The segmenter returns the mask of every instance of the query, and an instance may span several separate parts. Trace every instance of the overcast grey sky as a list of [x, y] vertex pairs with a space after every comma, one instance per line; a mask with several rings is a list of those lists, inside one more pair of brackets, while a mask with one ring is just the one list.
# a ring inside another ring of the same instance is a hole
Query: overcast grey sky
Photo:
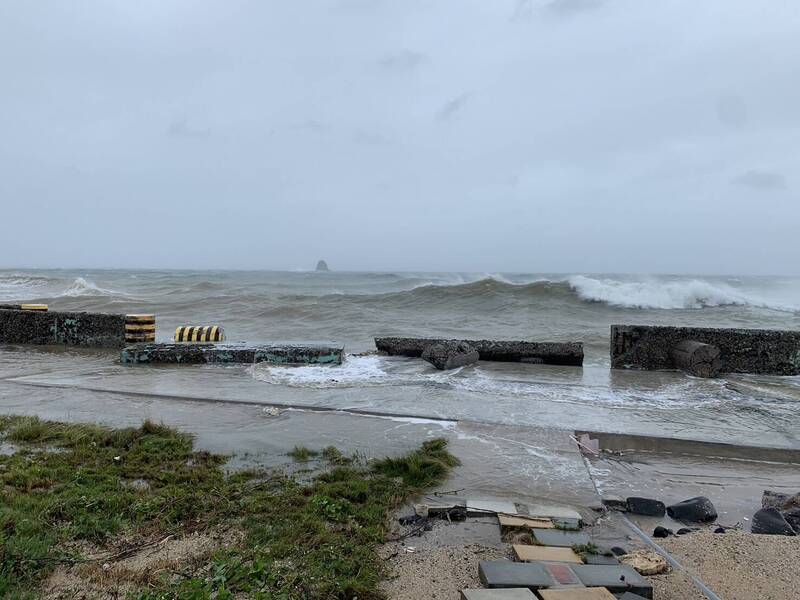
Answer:
[[800, 273], [800, 10], [796, 0], [498, 0], [166, 1], [2, 1], [0, 9], [0, 267], [299, 268], [324, 258], [337, 269], [746, 273]]

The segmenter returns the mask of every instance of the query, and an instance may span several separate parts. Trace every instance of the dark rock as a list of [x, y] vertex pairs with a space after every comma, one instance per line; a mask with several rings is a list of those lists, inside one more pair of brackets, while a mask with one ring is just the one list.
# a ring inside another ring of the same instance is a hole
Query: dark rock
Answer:
[[722, 363], [721, 372], [755, 373], [781, 375], [800, 375], [800, 331], [796, 331], [647, 326], [611, 325], [611, 358], [612, 368], [629, 368], [651, 370], [676, 368], [672, 350], [685, 339], [715, 346], [719, 349]]
[[794, 494], [786, 494], [765, 490], [762, 497], [762, 508], [774, 508], [780, 511], [783, 516], [796, 532], [800, 532], [800, 493]]
[[657, 526], [654, 530], [653, 537], [658, 538], [666, 538], [673, 535], [673, 531], [667, 528], [661, 526]]
[[[584, 353], [582, 344], [578, 342], [568, 342], [564, 343], [550, 342], [500, 341], [488, 340], [460, 340], [468, 344], [477, 350], [481, 360], [507, 362], [531, 362], [531, 359], [539, 359], [545, 364], [579, 366], [583, 364]], [[380, 351], [392, 355], [420, 357], [427, 346], [447, 341], [440, 338], [416, 338], [386, 337], [375, 339], [376, 348]]]
[[714, 533], [718, 534], [722, 534], [726, 533], [726, 529], [723, 527], [717, 527], [714, 531]]
[[316, 271], [321, 272], [325, 272], [330, 271], [330, 270], [325, 260], [319, 260], [316, 266]]
[[772, 508], [763, 508], [758, 511], [754, 515], [751, 527], [751, 532], [757, 534], [781, 535], [792, 536], [797, 535], [792, 527], [786, 520], [778, 509]]
[[692, 533], [693, 530], [686, 528], [682, 528], [677, 530], [677, 535], [684, 535]]
[[608, 495], [601, 498], [602, 504], [610, 510], [627, 511], [627, 504], [626, 500], [620, 497], [612, 495]]
[[636, 497], [628, 497], [626, 501], [628, 512], [639, 515], [647, 516], [662, 517], [666, 514], [666, 507], [664, 503], [660, 501], [646, 498]]
[[627, 550], [621, 547], [615, 546], [610, 549], [613, 554], [617, 556], [622, 556], [628, 553]]
[[438, 369], [443, 370], [452, 369], [476, 363], [479, 359], [479, 354], [475, 349], [465, 342], [456, 340], [451, 340], [430, 345], [422, 352], [422, 358]]
[[717, 512], [711, 501], [706, 497], [701, 496], [686, 500], [668, 507], [667, 514], [672, 518], [679, 521], [704, 523], [716, 520], [717, 516]]

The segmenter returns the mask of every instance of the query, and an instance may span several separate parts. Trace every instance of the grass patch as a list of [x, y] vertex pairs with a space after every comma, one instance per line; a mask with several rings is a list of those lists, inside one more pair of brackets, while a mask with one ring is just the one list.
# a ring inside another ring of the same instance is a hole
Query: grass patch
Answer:
[[[242, 531], [242, 538], [198, 564], [185, 565], [144, 581], [131, 582], [125, 593], [136, 600], [256, 598], [263, 599], [340, 598], [381, 599], [377, 587], [384, 572], [374, 549], [387, 538], [389, 512], [409, 497], [443, 481], [458, 461], [447, 452], [445, 440], [433, 440], [404, 457], [357, 464], [332, 447], [321, 451], [330, 468], [305, 485], [279, 472], [253, 470], [226, 476], [223, 470], [226, 457], [195, 451], [190, 435], [147, 421], [139, 428], [113, 429], [89, 425], [71, 425], [19, 417], [0, 417], [0, 434], [21, 447], [16, 454], [0, 457], [0, 598], [35, 598], [47, 574], [60, 565], [86, 560], [76, 549], [81, 542], [105, 550], [113, 563], [122, 538], [127, 545], [197, 532]], [[298, 446], [291, 454], [298, 460], [320, 454]]]
[[287, 454], [291, 457], [298, 462], [308, 462], [312, 458], [319, 456], [319, 452], [308, 448], [303, 446], [296, 446]]

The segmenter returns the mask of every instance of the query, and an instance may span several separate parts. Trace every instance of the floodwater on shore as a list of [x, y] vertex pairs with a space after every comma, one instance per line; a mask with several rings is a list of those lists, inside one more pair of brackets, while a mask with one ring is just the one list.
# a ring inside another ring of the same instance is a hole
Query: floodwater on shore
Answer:
[[[70, 348], [7, 346], [0, 348], [0, 411], [38, 413], [45, 417], [121, 424], [152, 416], [196, 432], [208, 449], [285, 458], [285, 452], [296, 444], [335, 445], [372, 455], [400, 452], [433, 435], [448, 435], [466, 460], [457, 475], [463, 485], [483, 495], [554, 499], [586, 507], [598, 501], [594, 485], [569, 435], [576, 430], [634, 434], [748, 446], [800, 449], [800, 422], [796, 417], [800, 391], [800, 378], [733, 375], [714, 380], [696, 379], [677, 372], [610, 371], [608, 355], [609, 324], [626, 323], [800, 329], [800, 278], [663, 277], [502, 274], [191, 272], [155, 271], [0, 271], [0, 300], [46, 302], [54, 309], [157, 314], [158, 340], [168, 340], [178, 324], [223, 324], [229, 340], [272, 341], [331, 339], [345, 343], [349, 355], [341, 366], [202, 365], [122, 366], [116, 352]], [[553, 341], [583, 340], [587, 357], [583, 368], [484, 362], [449, 372], [438, 372], [421, 360], [365, 354], [374, 349], [372, 336], [390, 334]]]

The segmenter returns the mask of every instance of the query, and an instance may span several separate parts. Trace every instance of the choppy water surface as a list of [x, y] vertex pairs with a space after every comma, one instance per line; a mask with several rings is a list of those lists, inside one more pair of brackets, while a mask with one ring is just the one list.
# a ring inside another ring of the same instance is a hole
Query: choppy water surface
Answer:
[[0, 300], [47, 302], [53, 309], [119, 312], [154, 312], [158, 318], [158, 339], [167, 340], [179, 324], [223, 324], [229, 340], [339, 340], [352, 354], [373, 350], [373, 336], [390, 334], [555, 341], [578, 340], [585, 343], [585, 368], [483, 363], [448, 373], [437, 372], [419, 360], [373, 356], [350, 356], [342, 367], [122, 367], [111, 353], [20, 348], [0, 350], [0, 376], [24, 381], [122, 391], [126, 390], [177, 396], [362, 410], [374, 413], [461, 420], [491, 424], [542, 426], [628, 432], [800, 448], [800, 426], [796, 417], [800, 393], [800, 378], [735, 376], [708, 382], [679, 374], [609, 371], [608, 325], [622, 323], [800, 329], [800, 278], [655, 277], [596, 275], [150, 271], [30, 271], [0, 270]]

